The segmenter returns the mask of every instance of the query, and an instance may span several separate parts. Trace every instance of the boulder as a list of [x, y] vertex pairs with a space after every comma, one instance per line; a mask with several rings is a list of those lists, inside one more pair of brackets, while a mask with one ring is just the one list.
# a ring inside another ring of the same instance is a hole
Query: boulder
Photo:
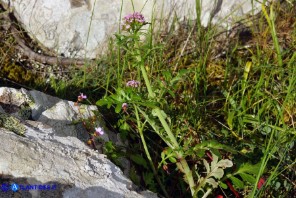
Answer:
[[[94, 111], [97, 111], [97, 107], [93, 105], [86, 105], [80, 104], [76, 105], [75, 102], [63, 100], [53, 96], [47, 95], [39, 91], [33, 90], [29, 91], [23, 88], [19, 90], [11, 88], [1, 87], [0, 90], [0, 103], [5, 112], [24, 120], [30, 119], [32, 120], [41, 122], [52, 127], [55, 132], [55, 135], [64, 137], [69, 136], [78, 137], [80, 140], [85, 141], [89, 138], [88, 136], [88, 132], [83, 128], [81, 123], [75, 123], [75, 121], [80, 121], [87, 118], [94, 116]], [[98, 115], [96, 118], [97, 123], [97, 127], [102, 127], [106, 132], [102, 137], [105, 141], [109, 141], [109, 135], [115, 136], [104, 126], [103, 118]], [[113, 141], [117, 142], [114, 138]], [[25, 114], [30, 114], [24, 116]]]
[[[195, 0], [157, 0], [159, 1], [149, 0], [145, 1], [139, 0], [135, 0], [133, 5], [130, 0], [119, 1], [117, 0], [110, 0], [108, 1], [102, 0], [35, 0], [0, 0], [6, 9], [11, 9], [26, 31], [43, 46], [55, 52], [57, 56], [63, 56], [75, 58], [95, 58], [106, 51], [108, 44], [108, 40], [118, 29], [120, 21], [120, 17], [133, 12], [133, 6], [135, 11], [141, 11], [148, 21], [150, 21], [153, 13], [155, 19], [173, 19], [176, 15], [181, 21], [185, 18], [190, 19], [196, 19]], [[256, 1], [246, 0], [201, 0], [201, 21], [202, 25], [207, 26], [212, 17], [212, 22], [225, 27], [229, 26], [240, 18], [253, 10], [256, 14], [260, 8], [261, 4]]]
[[[15, 89], [2, 87], [0, 90], [0, 137], [1, 141], [0, 158], [0, 181], [1, 185], [0, 193], [0, 197], [10, 197], [14, 194], [19, 194], [19, 197], [106, 197], [157, 197], [155, 194], [148, 191], [141, 192], [122, 172], [119, 168], [106, 158], [106, 156], [91, 148], [78, 138], [78, 131], [83, 129], [83, 127], [77, 129], [75, 125], [69, 125], [70, 121], [77, 119], [81, 116], [92, 116], [92, 111], [96, 107], [84, 105], [84, 114], [80, 115], [77, 111], [74, 102], [62, 100], [42, 93], [37, 91], [30, 91], [23, 89], [17, 90]], [[19, 120], [12, 126], [7, 127], [7, 119]], [[28, 104], [26, 117], [19, 113], [25, 108], [21, 106], [25, 104]], [[11, 129], [17, 130], [22, 127], [26, 129], [19, 135], [13, 133]], [[111, 132], [104, 127], [104, 122], [97, 126], [103, 127], [106, 133], [108, 139]], [[17, 193], [13, 191], [16, 183], [18, 187]]]

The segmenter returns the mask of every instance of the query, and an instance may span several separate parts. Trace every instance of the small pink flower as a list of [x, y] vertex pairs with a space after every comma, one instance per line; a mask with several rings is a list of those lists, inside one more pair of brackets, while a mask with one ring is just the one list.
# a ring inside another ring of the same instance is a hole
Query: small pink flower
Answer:
[[95, 127], [96, 134], [99, 135], [103, 135], [104, 133], [103, 129], [100, 127], [96, 128]]
[[86, 99], [88, 97], [82, 93], [80, 93], [80, 97], [84, 99]]
[[123, 111], [126, 112], [128, 107], [128, 104], [127, 103], [123, 103], [122, 106]]
[[132, 81], [128, 81], [126, 84], [126, 86], [131, 87], [137, 87], [141, 84], [140, 83], [139, 81], [131, 80]]
[[78, 101], [84, 101], [82, 100], [87, 99], [87, 96], [82, 93], [80, 93], [80, 95], [78, 97]]

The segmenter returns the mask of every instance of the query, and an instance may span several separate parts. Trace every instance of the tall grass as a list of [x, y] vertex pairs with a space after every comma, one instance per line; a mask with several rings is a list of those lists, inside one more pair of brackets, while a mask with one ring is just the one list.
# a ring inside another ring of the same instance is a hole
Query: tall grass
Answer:
[[[295, 140], [294, 117], [290, 112], [288, 116], [292, 121], [287, 121], [287, 108], [291, 108], [291, 98], [296, 99], [293, 94], [295, 81], [294, 65], [293, 61], [294, 55], [284, 57], [280, 49], [280, 43], [277, 37], [275, 12], [272, 4], [269, 15], [263, 5], [263, 19], [267, 21], [268, 26], [261, 25], [266, 22], [261, 20], [251, 34], [256, 35], [256, 28], [263, 32], [268, 28], [273, 42], [274, 52], [259, 43], [244, 51], [245, 56], [240, 56], [239, 43], [231, 42], [234, 47], [227, 52], [225, 58], [214, 62], [211, 56], [214, 47], [217, 31], [216, 27], [203, 28], [199, 20], [192, 26], [188, 26], [187, 35], [178, 39], [185, 41], [172, 52], [170, 46], [172, 41], [168, 40], [163, 43], [152, 42], [152, 34], [153, 26], [148, 27], [150, 37], [143, 44], [137, 40], [133, 42], [131, 51], [121, 47], [126, 43], [118, 43], [119, 48], [126, 50], [122, 56], [122, 51], [118, 50], [120, 61], [120, 75], [119, 79], [123, 80], [109, 97], [103, 99], [97, 104], [113, 104], [118, 114], [123, 101], [133, 105], [128, 114], [123, 113], [120, 122], [130, 125], [129, 132], [139, 133], [146, 155], [142, 160], [148, 159], [156, 179], [162, 188], [165, 195], [170, 197], [174, 193], [164, 189], [162, 185], [168, 182], [164, 177], [162, 172], [162, 182], [156, 174], [154, 164], [161, 161], [158, 167], [163, 167], [164, 171], [173, 172], [175, 163], [177, 169], [184, 174], [184, 181], [189, 185], [192, 196], [201, 197], [207, 197], [211, 193], [220, 192], [214, 188], [219, 185], [221, 189], [229, 188], [228, 183], [246, 196], [254, 197], [272, 192], [272, 183], [270, 178], [274, 178], [279, 175], [278, 171], [283, 171], [281, 164], [290, 164], [294, 156], [286, 160], [282, 157], [283, 153], [291, 154], [287, 148], [292, 148]], [[207, 162], [201, 163], [201, 159], [213, 160], [211, 156], [217, 156], [226, 164], [222, 159], [227, 157], [238, 167], [232, 171], [227, 169], [225, 175], [211, 177], [211, 173], [204, 174], [202, 170], [210, 170], [215, 165], [208, 166]], [[224, 78], [222, 83], [214, 82], [209, 78], [209, 68], [210, 64], [217, 64], [217, 68], [221, 68]], [[124, 88], [124, 81], [136, 79], [146, 86], [132, 90]], [[161, 141], [162, 149], [158, 150], [150, 146], [155, 144], [155, 140], [146, 141], [152, 130], [156, 133]], [[194, 55], [184, 55], [191, 44], [191, 38], [195, 38]], [[201, 2], [196, 0], [196, 14], [199, 19]], [[167, 59], [176, 58], [168, 66], [166, 56], [170, 53], [174, 54]], [[182, 182], [180, 190], [183, 197], [187, 192]], [[260, 180], [266, 180], [264, 185], [257, 188]], [[153, 159], [151, 152], [159, 153]], [[150, 185], [143, 176], [146, 186]], [[171, 40], [173, 35], [167, 35]], [[134, 114], [136, 119], [131, 119]], [[231, 194], [232, 190], [225, 193]], [[292, 170], [288, 168], [289, 174]], [[136, 122], [137, 127], [132, 123]], [[158, 49], [156, 54], [154, 49]], [[150, 170], [141, 170], [145, 172]]]

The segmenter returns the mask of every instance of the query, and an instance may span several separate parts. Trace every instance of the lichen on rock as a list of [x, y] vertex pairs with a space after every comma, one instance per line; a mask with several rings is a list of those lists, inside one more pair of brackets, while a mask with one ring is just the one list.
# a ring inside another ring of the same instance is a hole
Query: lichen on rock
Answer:
[[0, 112], [0, 127], [2, 127], [19, 135], [24, 135], [24, 134], [26, 131], [26, 127], [22, 124], [20, 120], [8, 114]]
[[26, 120], [30, 119], [32, 116], [32, 110], [30, 106], [28, 105], [30, 104], [25, 103], [20, 106], [20, 110], [18, 111], [18, 115], [21, 119]]

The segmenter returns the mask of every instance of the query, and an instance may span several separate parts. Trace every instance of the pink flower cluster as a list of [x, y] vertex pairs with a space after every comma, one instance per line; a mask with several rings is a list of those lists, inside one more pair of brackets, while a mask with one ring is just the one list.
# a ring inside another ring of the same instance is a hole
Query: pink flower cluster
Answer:
[[126, 86], [131, 87], [139, 87], [140, 83], [139, 81], [131, 80], [132, 81], [128, 81], [126, 84]]
[[134, 25], [142, 25], [146, 24], [145, 18], [144, 17], [141, 13], [137, 12], [136, 12], [132, 14], [129, 14], [123, 18], [124, 22], [123, 28], [126, 30], [130, 30], [132, 26], [133, 29], [134, 27]]
[[135, 22], [141, 23], [144, 24], [145, 22], [144, 16], [140, 13], [138, 12], [136, 12], [132, 14], [129, 14], [126, 16], [124, 18], [125, 23], [128, 24]]

